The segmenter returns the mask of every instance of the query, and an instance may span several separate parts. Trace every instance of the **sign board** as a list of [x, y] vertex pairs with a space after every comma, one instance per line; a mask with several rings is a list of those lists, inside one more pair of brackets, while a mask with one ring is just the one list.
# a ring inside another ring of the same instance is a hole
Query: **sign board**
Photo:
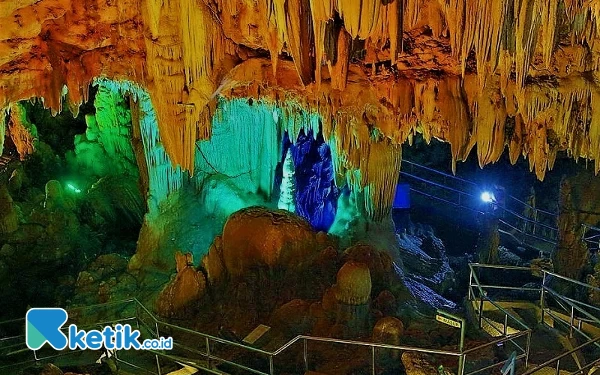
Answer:
[[517, 352], [513, 351], [503, 367], [501, 371], [503, 375], [514, 375], [515, 371], [516, 363], [516, 353]]
[[462, 328], [462, 322], [448, 317], [443, 316], [438, 313], [435, 318], [436, 320], [437, 321], [456, 328]]
[[266, 332], [270, 330], [270, 327], [261, 324], [257, 327], [244, 338], [242, 342], [252, 345], [262, 337]]

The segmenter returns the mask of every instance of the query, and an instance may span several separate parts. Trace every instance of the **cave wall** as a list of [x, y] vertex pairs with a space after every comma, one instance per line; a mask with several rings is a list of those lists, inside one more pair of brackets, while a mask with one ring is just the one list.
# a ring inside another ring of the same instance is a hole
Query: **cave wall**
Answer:
[[[558, 150], [568, 150], [571, 155], [595, 160], [600, 154], [600, 132], [597, 119], [599, 93], [595, 78], [598, 68], [598, 4], [594, 2], [535, 0], [479, 0], [351, 1], [261, 0], [255, 3], [242, 0], [147, 0], [88, 0], [83, 2], [66, 0], [10, 1], [0, 5], [0, 18], [5, 26], [0, 32], [0, 108], [6, 108], [18, 100], [36, 97], [44, 98], [44, 104], [57, 112], [65, 104], [74, 110], [88, 97], [88, 88], [95, 77], [132, 81], [146, 89], [153, 101], [164, 149], [176, 166], [192, 171], [196, 165], [196, 141], [211, 138], [213, 118], [220, 97], [250, 97], [291, 109], [290, 104], [321, 115], [325, 138], [335, 137], [341, 173], [358, 169], [364, 172], [359, 186], [366, 189], [380, 212], [393, 194], [379, 173], [364, 173], [365, 167], [400, 158], [395, 148], [418, 132], [450, 142], [453, 161], [462, 160], [476, 144], [480, 165], [496, 161], [507, 146], [513, 161], [523, 154], [540, 180], [552, 167]], [[371, 140], [383, 137], [391, 149], [383, 159]], [[354, 179], [352, 172], [344, 178]]]

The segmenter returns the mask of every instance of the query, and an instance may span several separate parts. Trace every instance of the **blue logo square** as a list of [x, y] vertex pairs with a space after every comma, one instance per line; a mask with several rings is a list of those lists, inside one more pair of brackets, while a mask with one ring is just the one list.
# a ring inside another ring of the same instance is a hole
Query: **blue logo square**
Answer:
[[29, 349], [34, 350], [38, 350], [46, 343], [56, 350], [62, 350], [66, 348], [68, 344], [68, 339], [66, 335], [62, 333], [60, 329], [67, 322], [68, 316], [67, 312], [61, 308], [31, 308], [26, 315], [26, 344]]

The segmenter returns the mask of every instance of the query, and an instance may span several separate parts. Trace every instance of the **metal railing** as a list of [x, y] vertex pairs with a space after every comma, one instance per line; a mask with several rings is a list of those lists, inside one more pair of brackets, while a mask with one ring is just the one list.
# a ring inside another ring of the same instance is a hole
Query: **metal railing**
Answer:
[[[552, 314], [554, 320], [567, 324], [571, 334], [576, 333], [589, 340], [571, 352], [564, 353], [548, 362], [560, 369], [562, 359], [568, 355], [599, 344], [599, 339], [585, 332], [588, 326], [600, 327], [599, 308], [555, 291], [550, 285], [557, 279], [577, 287], [596, 291], [600, 289], [541, 269], [542, 281], [539, 288], [533, 287], [483, 284], [477, 270], [486, 269], [533, 273], [530, 268], [522, 267], [476, 264], [470, 264], [470, 278], [467, 298], [477, 304], [477, 316], [480, 328], [486, 323], [489, 330], [495, 331], [497, 339], [466, 350], [443, 350], [301, 335], [295, 337], [274, 351], [269, 351], [225, 339], [162, 321], [135, 298], [116, 302], [82, 307], [69, 310], [69, 323], [76, 323], [80, 329], [91, 329], [119, 323], [129, 323], [139, 328], [143, 338], [158, 338], [162, 335], [173, 337], [173, 351], [147, 350], [147, 354], [154, 357], [155, 367], [151, 369], [144, 368], [125, 355], [116, 354], [115, 358], [119, 363], [153, 374], [162, 375], [164, 361], [180, 363], [219, 374], [218, 366], [225, 365], [250, 373], [262, 375], [275, 375], [276, 358], [294, 346], [301, 345], [303, 367], [306, 372], [311, 367], [309, 344], [343, 345], [369, 350], [369, 367], [372, 374], [377, 372], [378, 351], [394, 351], [420, 353], [440, 357], [457, 359], [456, 371], [457, 375], [473, 375], [504, 366], [507, 360], [499, 361], [483, 367], [473, 367], [471, 359], [480, 358], [481, 352], [492, 346], [502, 346], [513, 349], [517, 354], [516, 359], [524, 362], [526, 368], [529, 361], [532, 330], [518, 317], [503, 307], [491, 295], [496, 291], [540, 294], [539, 304], [543, 314]], [[22, 366], [33, 363], [45, 362], [63, 356], [76, 355], [84, 351], [58, 351], [49, 350], [31, 351], [25, 347], [25, 336], [19, 333], [0, 337], [0, 370]], [[0, 330], [5, 331], [18, 327], [24, 331], [24, 318], [0, 323]], [[20, 354], [26, 356], [20, 361], [6, 365], [1, 362], [3, 356], [14, 358]], [[240, 359], [262, 357], [263, 361], [258, 365]], [[489, 307], [490, 314], [502, 317], [499, 324], [492, 316], [486, 315], [486, 303]], [[569, 313], [568, 318], [560, 317], [557, 308], [562, 305], [564, 312]], [[131, 355], [142, 355], [143, 351], [131, 351]], [[553, 302], [552, 308], [547, 306]]]
[[[143, 368], [139, 365], [115, 353], [115, 358], [117, 362], [151, 374], [162, 375], [161, 359], [173, 362], [178, 362], [195, 368], [218, 373], [217, 365], [225, 364], [250, 373], [262, 375], [275, 375], [275, 358], [294, 345], [302, 345], [304, 367], [307, 372], [309, 365], [309, 343], [322, 343], [352, 346], [356, 348], [367, 348], [370, 352], [370, 373], [375, 374], [377, 370], [377, 351], [381, 350], [420, 353], [435, 356], [452, 357], [457, 360], [458, 374], [463, 375], [462, 365], [467, 352], [451, 351], [367, 342], [301, 335], [295, 337], [274, 351], [268, 351], [224, 339], [161, 321], [136, 299], [132, 299], [70, 310], [76, 316], [80, 316], [83, 309], [96, 312], [99, 308], [116, 307], [129, 307], [117, 310], [119, 315], [125, 310], [129, 313], [123, 318], [104, 317], [96, 323], [80, 322], [79, 329], [89, 329], [126, 322], [136, 326], [142, 334], [142, 338], [157, 338], [163, 335], [173, 337], [173, 350], [167, 352], [154, 350], [138, 351], [130, 351], [136, 355], [144, 351], [156, 357], [156, 365], [154, 369]], [[32, 351], [26, 348], [24, 334], [0, 338], [0, 358], [19, 350], [29, 357], [21, 361], [3, 365], [0, 361], [0, 371], [10, 368], [16, 368], [30, 364], [50, 361], [59, 357], [75, 355], [84, 351], [48, 351], [42, 354], [38, 351]], [[262, 356], [266, 359], [264, 368], [249, 365], [233, 359], [231, 355], [221, 355], [214, 352], [217, 345], [221, 345], [231, 354], [237, 350], [253, 356]], [[20, 324], [24, 328], [24, 319], [17, 319], [0, 323], [0, 326]]]
[[[598, 337], [566, 352], [543, 363], [525, 371], [522, 375], [529, 375], [534, 374], [542, 369], [550, 367], [555, 369], [555, 374], [560, 374], [561, 366], [561, 361], [571, 356], [588, 348], [594, 344], [600, 343], [600, 337]], [[591, 369], [596, 365], [600, 364], [600, 358], [592, 361], [574, 372], [571, 372], [570, 375], [587, 375], [587, 370]]]
[[[531, 337], [533, 330], [529, 327], [519, 318], [515, 316], [489, 297], [488, 290], [501, 290], [524, 291], [528, 292], [535, 291], [539, 292], [539, 289], [522, 287], [518, 288], [504, 285], [489, 285], [481, 283], [477, 271], [478, 268], [500, 269], [505, 266], [486, 265], [478, 264], [469, 264], [470, 272], [470, 276], [468, 290], [468, 301], [475, 302], [478, 306], [476, 310], [479, 328], [484, 329], [493, 336], [500, 336], [499, 343], [506, 343], [511, 345], [517, 354], [516, 360], [523, 360], [526, 368], [528, 364], [531, 342]], [[499, 312], [502, 317], [500, 325], [491, 317], [485, 315], [485, 304], [491, 305], [493, 313]], [[480, 372], [494, 368], [498, 368], [506, 364], [506, 360], [477, 370]], [[509, 269], [522, 271], [526, 270], [530, 272], [530, 269], [522, 267], [510, 266]], [[518, 327], [515, 329], [510, 326]], [[511, 328], [514, 332], [510, 332]]]
[[[592, 291], [600, 292], [600, 288], [545, 270], [535, 270], [525, 267], [481, 264], [475, 263], [469, 265], [470, 271], [468, 294], [468, 300], [478, 302], [477, 315], [481, 329], [484, 322], [506, 336], [510, 321], [523, 328], [528, 327], [525, 323], [514, 316], [500, 305], [501, 301], [495, 301], [489, 296], [494, 295], [495, 299], [502, 299], [501, 293], [509, 293], [509, 301], [519, 300], [514, 294], [518, 293], [523, 297], [539, 295], [539, 301], [540, 319], [540, 323], [547, 324], [546, 315], [562, 327], [566, 329], [565, 334], [572, 338], [577, 333], [584, 343], [575, 348], [557, 356], [532, 369], [526, 370], [524, 375], [532, 374], [544, 367], [552, 366], [558, 375], [563, 366], [565, 358], [592, 348], [600, 347], [600, 334], [595, 335], [589, 331], [600, 332], [600, 307], [592, 305], [581, 300]], [[536, 287], [507, 285], [487, 284], [481, 283], [478, 273], [483, 269], [492, 270], [496, 273], [495, 279], [504, 279], [510, 283], [516, 280], [527, 281], [532, 278], [538, 279]], [[492, 311], [498, 311], [505, 316], [500, 330], [495, 321], [485, 316], [484, 303], [492, 304]], [[590, 369], [600, 362], [599, 357], [571, 374], [583, 374], [583, 370]], [[514, 275], [511, 277], [496, 274], [505, 271], [523, 273], [519, 276]], [[525, 361], [527, 365], [531, 336], [529, 336], [526, 351]], [[564, 292], [556, 292], [554, 284]], [[568, 292], [572, 292], [576, 296], [568, 297]], [[535, 276], [536, 271], [541, 274]]]
[[[411, 191], [418, 194], [440, 202], [470, 211], [476, 214], [484, 214], [488, 208], [481, 201], [479, 196], [485, 189], [474, 182], [403, 159], [402, 165], [404, 169], [400, 171], [401, 175], [411, 180]], [[558, 237], [557, 220], [558, 214], [535, 207], [511, 195], [507, 195], [503, 201], [496, 208], [500, 213], [500, 224], [507, 233], [515, 233], [524, 237], [520, 241], [530, 246], [532, 241], [540, 241], [552, 245], [556, 245]]]
[[588, 250], [595, 252], [600, 251], [600, 228], [586, 224], [582, 224], [582, 237], [588, 248]]
[[[142, 334], [142, 338], [158, 338], [163, 335], [173, 337], [173, 350], [167, 351], [148, 350], [144, 351], [131, 351], [132, 355], [139, 355], [144, 352], [155, 357], [155, 368], [145, 368], [122, 355], [115, 353], [115, 360], [119, 363], [151, 374], [162, 375], [164, 366], [163, 361], [176, 362], [199, 369], [219, 373], [218, 365], [227, 365], [249, 373], [261, 375], [275, 375], [276, 358], [294, 346], [301, 345], [303, 367], [306, 372], [310, 367], [310, 344], [341, 345], [367, 349], [369, 353], [369, 366], [371, 374], [377, 374], [377, 358], [380, 351], [410, 352], [429, 355], [439, 358], [445, 357], [447, 362], [451, 357], [457, 361], [454, 369], [458, 375], [474, 375], [491, 368], [502, 366], [506, 361], [496, 363], [488, 367], [471, 369], [464, 366], [472, 359], [479, 358], [478, 353], [492, 346], [512, 342], [517, 346], [529, 346], [529, 331], [507, 334], [503, 337], [466, 350], [443, 350], [349, 340], [301, 335], [295, 337], [274, 351], [268, 351], [161, 321], [136, 299], [132, 298], [128, 300], [70, 310], [70, 316], [85, 317], [84, 311], [91, 311], [97, 322], [90, 323], [89, 319], [69, 320], [74, 323], [78, 323], [80, 329], [89, 329], [126, 322], [134, 325]], [[76, 355], [82, 351], [64, 351], [58, 352], [49, 350], [43, 353], [26, 349], [24, 335], [0, 338], [0, 358], [19, 348], [28, 358], [18, 362], [3, 366], [0, 361], [0, 370], [49, 361], [64, 356]], [[263, 366], [248, 364], [234, 358], [236, 353], [245, 353], [240, 358], [264, 358]], [[24, 318], [0, 323], [0, 326], [20, 324], [24, 328]], [[116, 310], [111, 314], [98, 314], [98, 310], [112, 308]], [[225, 349], [223, 354], [217, 354], [216, 346]], [[520, 339], [527, 339], [527, 344], [516, 343]], [[119, 318], [114, 315], [126, 314]], [[526, 358], [522, 354], [519, 359]]]

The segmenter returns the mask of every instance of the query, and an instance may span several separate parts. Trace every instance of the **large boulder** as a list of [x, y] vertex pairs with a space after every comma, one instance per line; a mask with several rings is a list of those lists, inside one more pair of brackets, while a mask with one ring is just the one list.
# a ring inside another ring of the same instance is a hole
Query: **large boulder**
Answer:
[[247, 270], [259, 267], [266, 267], [272, 270], [276, 268], [291, 269], [296, 269], [311, 258], [310, 256], [321, 250], [316, 247], [316, 234], [305, 220], [285, 210], [272, 210], [262, 207], [249, 207], [236, 212], [229, 217], [223, 230], [223, 261], [226, 269], [231, 277], [238, 277], [243, 275]]

